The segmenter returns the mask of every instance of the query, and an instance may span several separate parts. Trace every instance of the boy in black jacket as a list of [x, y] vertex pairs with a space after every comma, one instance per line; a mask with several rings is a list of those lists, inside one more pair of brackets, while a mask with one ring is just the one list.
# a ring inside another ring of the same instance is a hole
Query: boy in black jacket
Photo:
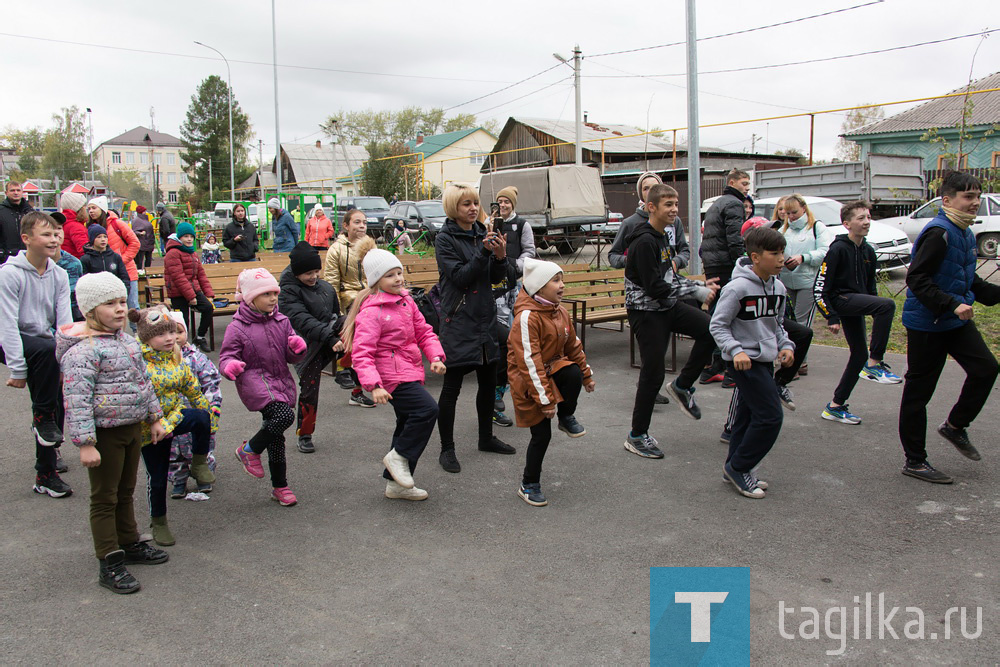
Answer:
[[665, 376], [663, 360], [673, 330], [692, 337], [695, 342], [688, 360], [675, 381], [667, 387], [686, 414], [695, 419], [701, 419], [700, 410], [694, 400], [694, 383], [700, 370], [711, 357], [715, 344], [708, 330], [709, 316], [703, 311], [679, 300], [693, 297], [703, 303], [710, 303], [718, 290], [717, 282], [710, 280], [707, 285], [678, 276], [673, 270], [671, 246], [663, 232], [676, 216], [678, 207], [678, 194], [671, 186], [657, 185], [649, 190], [647, 205], [650, 215], [648, 223], [639, 225], [628, 240], [625, 271], [626, 306], [629, 320], [640, 350], [641, 366], [632, 419], [632, 427], [624, 445], [626, 450], [646, 458], [664, 458], [657, 441], [647, 433], [654, 402]]
[[[876, 271], [877, 258], [874, 250], [865, 239], [870, 229], [871, 220], [869, 203], [857, 201], [842, 205], [841, 220], [848, 233], [837, 236], [830, 247], [818, 274], [814, 287], [817, 308], [827, 320], [829, 330], [836, 334], [842, 328], [850, 350], [850, 357], [831, 401], [820, 415], [825, 419], [853, 425], [861, 424], [861, 418], [849, 412], [847, 402], [860, 377], [882, 384], [896, 384], [902, 381], [883, 360], [890, 333], [896, 306], [892, 299], [877, 296]], [[868, 345], [865, 317], [870, 315], [874, 319], [870, 351]]]
[[84, 247], [84, 255], [80, 258], [83, 269], [83, 274], [109, 272], [121, 279], [127, 290], [131, 282], [124, 263], [120, 255], [111, 250], [106, 229], [101, 224], [91, 224], [87, 229], [90, 243]]
[[290, 265], [282, 272], [280, 280], [279, 311], [289, 318], [295, 331], [307, 342], [306, 357], [295, 366], [300, 379], [297, 421], [298, 451], [311, 454], [315, 449], [312, 438], [315, 428], [320, 383], [323, 369], [333, 361], [342, 349], [339, 336], [342, 324], [342, 317], [336, 292], [330, 284], [319, 277], [322, 269], [322, 262], [317, 250], [306, 242], [301, 240], [289, 254]]

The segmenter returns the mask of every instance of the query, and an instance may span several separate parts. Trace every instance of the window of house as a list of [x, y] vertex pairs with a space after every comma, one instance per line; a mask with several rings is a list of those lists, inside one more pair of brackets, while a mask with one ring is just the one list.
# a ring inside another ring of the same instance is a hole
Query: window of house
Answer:
[[140, 164], [145, 165], [149, 164], [148, 163], [148, 154], [145, 152], [140, 152], [139, 155], [140, 160]]
[[168, 194], [168, 201], [171, 203], [177, 203], [178, 199], [178, 195], [177, 191], [169, 191]]
[[167, 165], [170, 166], [174, 166], [176, 162], [176, 154], [171, 152], [167, 154]]
[[960, 165], [956, 167], [954, 158], [949, 156], [938, 156], [938, 170], [947, 169], [963, 169], [968, 168], [968, 154], [963, 154], [960, 161]]
[[156, 165], [160, 165], [161, 163], [161, 154], [158, 152], [154, 152], [153, 159], [154, 157], [154, 164]]
[[470, 153], [469, 163], [475, 165], [481, 165], [485, 162], [486, 153], [474, 151]]
[[993, 151], [991, 161], [991, 166], [994, 168], [1000, 168], [1000, 151]]
[[121, 152], [112, 152], [111, 155], [113, 164], [122, 164], [122, 157]]
[[181, 184], [185, 185], [188, 184], [189, 180], [188, 179], [188, 175], [182, 171], [181, 176]]
[[167, 183], [171, 185], [176, 184], [176, 173], [172, 172], [168, 172], [167, 175]]
[[125, 152], [125, 163], [129, 165], [135, 164], [135, 154], [132, 152]]
[[142, 173], [142, 178], [144, 182], [148, 185], [150, 184], [150, 175], [147, 171]]

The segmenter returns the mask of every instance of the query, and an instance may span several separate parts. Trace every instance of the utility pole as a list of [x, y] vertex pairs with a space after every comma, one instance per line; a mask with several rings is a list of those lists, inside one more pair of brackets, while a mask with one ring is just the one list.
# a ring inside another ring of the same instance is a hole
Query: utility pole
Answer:
[[210, 158], [208, 159], [209, 167], [209, 180], [210, 184], [209, 199], [211, 201], [214, 195], [213, 179], [212, 170], [212, 159]]
[[96, 181], [96, 176], [94, 170], [94, 154], [93, 141], [92, 118], [91, 108], [87, 107], [86, 110], [88, 118], [89, 132], [88, 140], [90, 156], [90, 172], [92, 181]]
[[690, 264], [692, 274], [701, 274], [700, 248], [701, 244], [701, 228], [700, 153], [698, 101], [697, 41], [696, 32], [696, 7], [695, 0], [686, 0], [685, 5], [687, 32], [686, 42], [687, 58], [688, 134], [688, 217], [691, 252]]
[[276, 156], [277, 182], [277, 193], [280, 195], [283, 189], [283, 167], [281, 158], [280, 139], [279, 108], [278, 76], [277, 63], [276, 30], [276, 19], [275, 0], [271, 0], [272, 8], [272, 32], [273, 66], [274, 94], [275, 116]]
[[755, 147], [757, 136], [755, 133], [752, 133], [751, 142], [751, 153], [755, 153]]
[[[337, 133], [338, 141], [341, 148], [345, 163], [351, 176], [352, 186], [354, 193], [356, 196], [361, 194], [358, 188], [357, 181], [349, 160], [341, 130], [340, 129], [339, 120], [334, 120], [334, 127]], [[336, 177], [334, 173], [334, 191], [336, 187]]]
[[265, 193], [262, 175], [263, 168], [262, 147], [263, 144], [262, 139], [258, 139], [259, 147], [259, 161], [258, 178], [260, 182], [261, 191], [260, 196], [261, 201], [264, 201]]
[[[580, 81], [580, 72], [582, 60], [582, 53], [578, 45], [575, 45], [573, 52], [573, 61], [571, 66], [574, 71], [575, 107], [575, 165], [582, 165], [582, 125], [583, 127]], [[570, 65], [569, 61], [558, 53], [553, 53], [553, 57], [565, 64]]]

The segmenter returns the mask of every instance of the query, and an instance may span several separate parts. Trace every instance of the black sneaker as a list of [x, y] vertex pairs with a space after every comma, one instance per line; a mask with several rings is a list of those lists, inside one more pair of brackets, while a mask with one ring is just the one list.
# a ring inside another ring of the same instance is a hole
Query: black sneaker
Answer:
[[55, 468], [56, 472], [61, 474], [69, 472], [69, 467], [64, 461], [61, 455], [59, 448], [56, 448], [56, 459]]
[[62, 480], [56, 472], [52, 472], [44, 475], [36, 475], [36, 480], [32, 490], [39, 494], [46, 494], [54, 498], [60, 498], [72, 495], [72, 488]]
[[99, 577], [99, 584], [117, 594], [129, 594], [139, 591], [141, 587], [139, 583], [128, 571], [125, 564], [125, 553], [122, 549], [110, 553], [100, 560]]
[[539, 482], [531, 484], [521, 484], [518, 491], [518, 496], [522, 498], [527, 504], [537, 507], [547, 506], [547, 500], [541, 491]]
[[732, 435], [732, 432], [724, 429], [720, 435], [719, 441], [723, 444], [730, 444], [731, 439]]
[[701, 412], [694, 399], [695, 388], [682, 389], [677, 386], [676, 380], [667, 386], [668, 390], [671, 392], [678, 402], [679, 406], [685, 414], [693, 419], [698, 420], [701, 418]]
[[355, 406], [365, 408], [374, 408], [376, 405], [374, 401], [362, 392], [357, 394], [352, 394], [348, 402], [348, 406]]
[[701, 373], [699, 379], [699, 384], [708, 384], [723, 381], [724, 377], [723, 373], [711, 367], [709, 368], [705, 368]]
[[34, 422], [32, 430], [40, 445], [51, 447], [63, 442], [63, 433], [53, 419], [39, 419]]
[[655, 398], [654, 404], [665, 405], [670, 403], [669, 398], [665, 395], [659, 392], [658, 392]]
[[796, 408], [792, 394], [786, 385], [776, 384], [777, 392], [783, 406], [790, 411], [794, 411]]
[[505, 427], [509, 427], [513, 426], [514, 422], [509, 417], [505, 415], [503, 411], [494, 410], [493, 415], [493, 423], [498, 426]]
[[202, 336], [202, 337], [195, 337], [195, 343], [198, 347], [203, 353], [208, 354], [213, 350], [206, 338]]
[[454, 447], [443, 449], [439, 457], [439, 462], [444, 470], [450, 473], [458, 473], [461, 471], [461, 467], [456, 455]]
[[908, 476], [932, 483], [941, 484], [949, 484], [953, 483], [953, 479], [947, 475], [933, 468], [928, 462], [914, 463], [907, 462], [901, 470], [902, 474]]
[[971, 443], [965, 429], [951, 427], [947, 421], [938, 426], [938, 433], [944, 438], [953, 444], [956, 449], [965, 457], [975, 461], [981, 460], [981, 456], [978, 451]]
[[727, 373], [726, 373], [723, 378], [721, 386], [724, 388], [730, 389], [735, 388], [736, 384], [733, 378]]
[[479, 443], [478, 447], [479, 451], [495, 453], [507, 455], [512, 455], [516, 454], [516, 449], [513, 447], [505, 443], [495, 436], [491, 436], [490, 441], [483, 443]]
[[356, 386], [352, 377], [350, 370], [341, 370], [336, 372], [334, 379], [335, 383], [345, 390], [353, 390]]
[[159, 564], [169, 560], [169, 556], [166, 551], [154, 547], [147, 541], [139, 541], [134, 543], [120, 546], [124, 553], [126, 564]]
[[298, 437], [297, 448], [302, 453], [314, 453], [315, 449], [311, 435], [304, 435]]
[[573, 414], [568, 416], [558, 418], [558, 428], [572, 438], [580, 437], [586, 434], [586, 429], [578, 421]]
[[644, 458], [653, 458], [660, 459], [664, 458], [664, 454], [658, 447], [658, 441], [647, 433], [640, 436], [633, 437], [630, 433], [627, 437], [624, 446], [626, 450]]

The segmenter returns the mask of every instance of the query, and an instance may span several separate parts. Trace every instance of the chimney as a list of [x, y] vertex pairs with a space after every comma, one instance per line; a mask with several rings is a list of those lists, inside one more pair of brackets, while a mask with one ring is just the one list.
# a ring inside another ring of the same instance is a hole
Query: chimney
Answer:
[[321, 144], [321, 140], [316, 140], [315, 145], [316, 148], [318, 149], [322, 147]]
[[583, 113], [583, 122], [585, 125], [588, 121], [588, 113], [589, 112], [585, 111]]
[[423, 143], [424, 139], [424, 135], [422, 133], [418, 133], [417, 137], [416, 138], [415, 146], [419, 146]]

